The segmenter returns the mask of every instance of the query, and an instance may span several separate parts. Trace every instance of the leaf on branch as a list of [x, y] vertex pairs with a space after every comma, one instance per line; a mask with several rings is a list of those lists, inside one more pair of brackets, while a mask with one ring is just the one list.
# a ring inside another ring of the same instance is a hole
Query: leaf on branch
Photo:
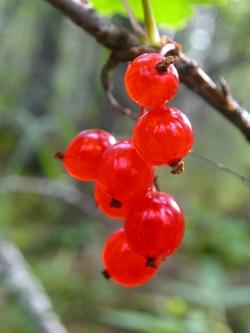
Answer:
[[[229, 0], [174, 0], [168, 1], [156, 0], [152, 0], [152, 4], [157, 22], [161, 26], [169, 27], [170, 28], [175, 29], [179, 28], [185, 24], [195, 13], [195, 5], [210, 4], [222, 4], [227, 2]], [[107, 16], [111, 16], [115, 14], [121, 14], [126, 15], [126, 11], [120, 0], [92, 0], [94, 7], [102, 14]], [[135, 15], [139, 20], [143, 20], [143, 11], [142, 7], [141, 0], [130, 0], [129, 3]]]
[[191, 3], [200, 5], [204, 4], [209, 5], [224, 5], [228, 3], [228, 0], [187, 0]]

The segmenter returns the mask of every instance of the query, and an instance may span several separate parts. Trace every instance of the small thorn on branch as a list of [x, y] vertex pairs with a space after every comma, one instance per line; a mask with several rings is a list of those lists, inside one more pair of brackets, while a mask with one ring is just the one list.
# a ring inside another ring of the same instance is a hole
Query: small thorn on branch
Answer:
[[229, 85], [228, 85], [226, 80], [222, 77], [220, 79], [220, 84], [222, 93], [225, 98], [226, 103], [228, 111], [234, 111], [234, 104], [235, 104], [233, 100], [230, 92]]
[[175, 60], [174, 56], [170, 55], [169, 55], [165, 57], [162, 61], [155, 65], [157, 66], [155, 66], [156, 70], [160, 73], [163, 73], [167, 71], [168, 67], [175, 62]]
[[224, 96], [227, 98], [231, 95], [230, 92], [229, 87], [226, 81], [222, 76], [220, 79], [221, 90]]
[[173, 174], [180, 174], [184, 173], [185, 169], [184, 161], [181, 161], [174, 163], [171, 165], [170, 164], [171, 170], [170, 172]]

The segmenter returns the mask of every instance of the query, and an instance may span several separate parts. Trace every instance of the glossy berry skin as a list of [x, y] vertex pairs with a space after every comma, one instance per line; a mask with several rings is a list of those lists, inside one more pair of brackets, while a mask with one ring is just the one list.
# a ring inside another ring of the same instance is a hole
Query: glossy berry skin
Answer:
[[[123, 286], [128, 287], [136, 287], [141, 285], [145, 283], [151, 279], [157, 271], [157, 268], [151, 267], [146, 266], [146, 259], [133, 251], [129, 246], [126, 240], [126, 237], [123, 229], [119, 229], [109, 237], [104, 246], [102, 254], [103, 262], [105, 269], [106, 274], [110, 276], [112, 280]], [[158, 266], [160, 263], [158, 259], [157, 264]]]
[[167, 193], [154, 191], [156, 192], [149, 192], [143, 197], [133, 202], [127, 214], [124, 227], [128, 243], [134, 251], [148, 258], [154, 258], [168, 256], [172, 254], [180, 245], [184, 235], [185, 224], [183, 215], [179, 207], [173, 198], [169, 195]]
[[152, 186], [154, 175], [154, 171], [153, 167], [139, 157], [131, 141], [132, 140], [121, 140], [109, 147], [104, 154], [100, 165], [99, 174], [97, 181], [104, 191], [110, 195], [114, 199], [120, 200], [121, 202], [130, 200], [134, 196], [141, 192], [147, 191], [148, 188]]
[[127, 209], [129, 203], [125, 202], [121, 202], [116, 200], [112, 200], [112, 198], [110, 195], [103, 191], [102, 187], [97, 183], [96, 182], [94, 193], [95, 200], [98, 207], [104, 214], [112, 218], [117, 219], [122, 219], [125, 217], [125, 213]]
[[85, 130], [77, 134], [72, 140], [67, 147], [63, 155], [63, 163], [66, 170], [71, 176], [79, 180], [84, 181], [91, 181], [96, 180], [101, 159], [103, 154], [107, 148], [116, 142], [115, 138], [110, 134], [104, 130], [96, 129], [88, 129], [90, 130]]
[[190, 122], [186, 115], [179, 110], [172, 107], [162, 106], [158, 108], [153, 108], [139, 118], [134, 128], [133, 139], [134, 144], [139, 155], [146, 161], [155, 166], [166, 165], [171, 165], [182, 160], [191, 150], [194, 139], [194, 133]]
[[151, 107], [160, 106], [174, 97], [177, 91], [179, 84], [179, 77], [176, 69], [174, 65], [170, 64], [167, 69], [163, 72], [158, 71], [156, 66], [165, 59], [163, 56], [157, 53], [152, 53], [148, 54], [143, 54], [134, 59], [128, 66], [125, 75], [125, 87], [130, 98], [142, 106]]

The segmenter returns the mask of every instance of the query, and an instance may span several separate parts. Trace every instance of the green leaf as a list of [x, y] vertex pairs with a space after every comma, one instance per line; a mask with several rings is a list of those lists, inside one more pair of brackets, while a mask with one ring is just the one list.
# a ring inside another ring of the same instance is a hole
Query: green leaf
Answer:
[[189, 0], [190, 3], [203, 5], [201, 4], [214, 5], [220, 5], [224, 4], [223, 5], [227, 3], [229, 1], [227, 0]]
[[92, 3], [94, 6], [101, 14], [109, 16], [115, 14], [120, 13], [125, 14], [126, 12], [126, 11], [120, 0], [111, 0], [113, 1], [107, 0], [92, 0]]
[[[162, 26], [166, 26], [174, 28], [178, 27], [184, 23], [193, 13], [193, 6], [186, 0], [173, 0], [169, 1], [153, 0], [152, 2], [153, 8], [156, 18], [158, 24]], [[113, 1], [105, 0], [93, 0], [92, 2], [94, 6], [101, 14], [109, 16], [116, 14], [125, 14], [126, 16], [126, 11], [120, 0], [111, 0]], [[143, 19], [143, 12], [141, 0], [131, 0], [129, 3], [133, 11], [138, 19], [141, 20]]]
[[153, 0], [152, 4], [153, 4], [154, 11], [156, 18], [157, 21], [160, 26], [165, 26], [173, 28], [177, 28], [184, 25], [188, 19], [192, 18], [191, 17], [194, 13], [194, 6], [187, 1], [186, 0], [182, 0], [160, 1], [155, 1]]
[[[176, 29], [185, 24], [191, 17], [195, 12], [195, 4], [219, 4], [224, 3], [228, 0], [174, 0], [168, 1], [156, 0], [152, 0], [152, 4], [155, 15], [157, 22], [160, 26], [164, 26]], [[126, 10], [122, 4], [121, 0], [91, 0], [94, 6], [100, 13], [104, 15], [109, 16], [116, 14], [126, 14]], [[131, 7], [134, 13], [139, 20], [143, 20], [143, 15], [142, 4], [141, 0], [128, 0]]]

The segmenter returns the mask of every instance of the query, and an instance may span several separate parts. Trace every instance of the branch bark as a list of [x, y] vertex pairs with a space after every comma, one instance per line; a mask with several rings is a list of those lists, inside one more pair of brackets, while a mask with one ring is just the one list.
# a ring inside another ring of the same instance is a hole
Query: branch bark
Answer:
[[[130, 61], [142, 53], [160, 51], [159, 49], [151, 47], [147, 45], [143, 45], [136, 36], [117, 24], [115, 24], [101, 16], [92, 8], [90, 4], [85, 3], [81, 0], [44, 0], [62, 12], [66, 16], [70, 18], [71, 20], [90, 34], [101, 44], [110, 50], [119, 61]], [[214, 81], [208, 76], [196, 62], [183, 54], [175, 42], [168, 41], [176, 46], [172, 52], [176, 57], [176, 66], [179, 73], [181, 82], [202, 98], [218, 112], [227, 119], [240, 130], [247, 140], [250, 141], [250, 113], [243, 108], [239, 104], [232, 96], [229, 92], [229, 89], [225, 89], [225, 84], [221, 86], [216, 85]]]
[[54, 311], [51, 302], [39, 280], [33, 276], [29, 266], [25, 260], [21, 252], [17, 249], [15, 245], [6, 240], [0, 239], [0, 277], [4, 278], [8, 284], [10, 291], [20, 298], [27, 311], [30, 313], [40, 333], [68, 333], [67, 329], [62, 324], [58, 316]]

